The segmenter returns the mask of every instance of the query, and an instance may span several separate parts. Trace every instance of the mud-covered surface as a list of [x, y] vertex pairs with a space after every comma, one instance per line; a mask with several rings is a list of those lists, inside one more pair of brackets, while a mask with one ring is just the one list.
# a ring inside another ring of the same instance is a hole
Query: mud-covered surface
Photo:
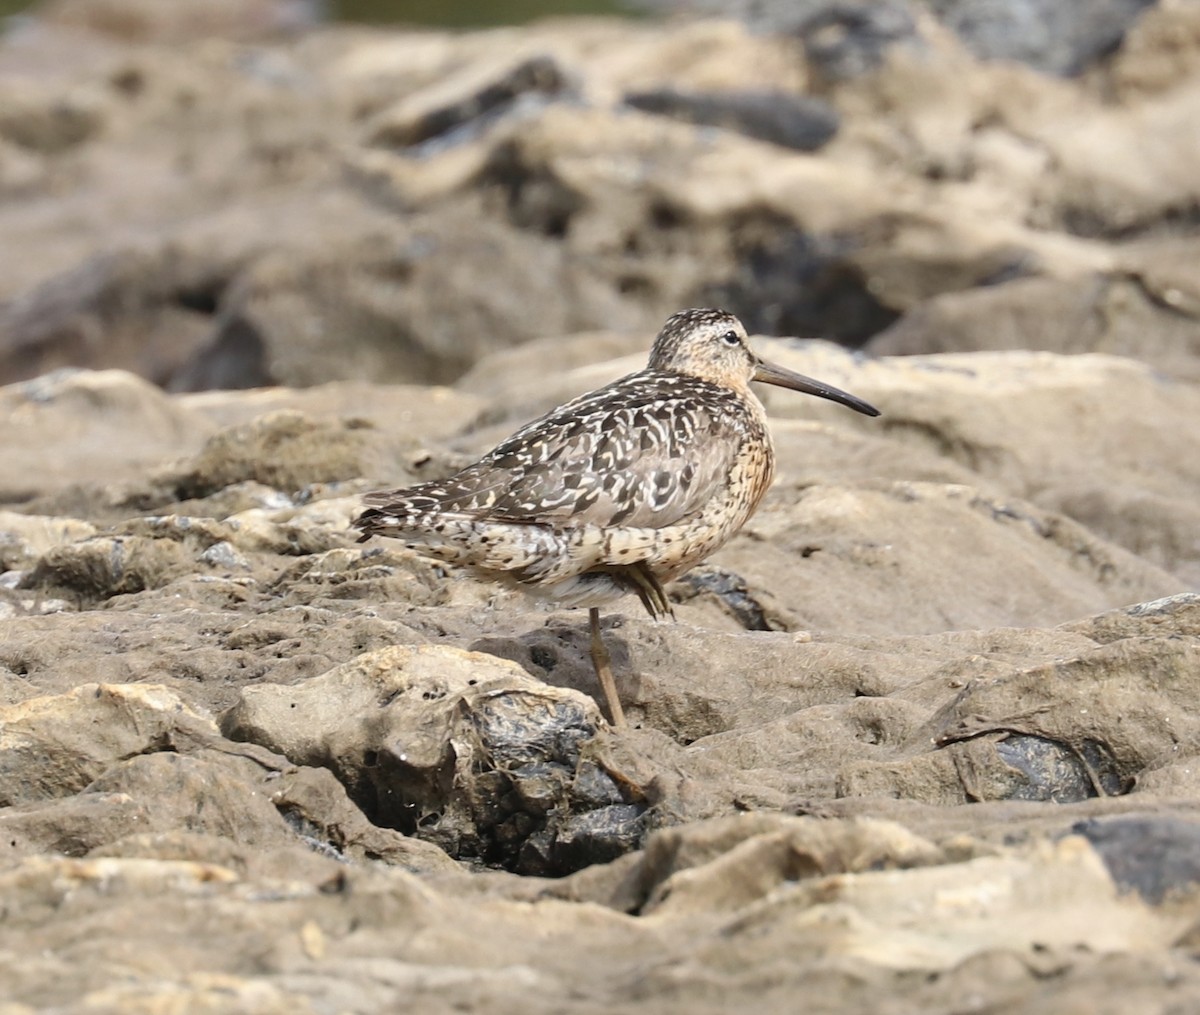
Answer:
[[[1113, 5], [1076, 25], [1075, 48], [989, 63], [981, 36], [957, 35], [970, 4], [918, 5], [806, 5], [801, 23], [564, 21], [461, 35], [305, 25], [290, 4], [153, 6], [58, 2], [0, 37], [0, 800], [0, 1012], [726, 1012], [1187, 1012], [1200, 1005], [1200, 245], [1195, 228], [1200, 19], [1192, 5]], [[641, 366], [655, 328], [674, 309], [715, 302], [743, 315], [767, 358], [857, 393], [883, 409], [874, 421], [783, 390], [765, 391], [780, 462], [774, 488], [736, 539], [668, 590], [678, 621], [654, 624], [631, 601], [602, 621], [629, 727], [613, 731], [599, 710], [585, 614], [551, 609], [348, 530], [365, 491], [444, 475], [553, 404]]]

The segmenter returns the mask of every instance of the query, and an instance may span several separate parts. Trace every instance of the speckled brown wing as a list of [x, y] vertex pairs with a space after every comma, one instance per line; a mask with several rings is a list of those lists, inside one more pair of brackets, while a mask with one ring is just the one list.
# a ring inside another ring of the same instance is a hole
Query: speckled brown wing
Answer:
[[572, 401], [521, 429], [479, 461], [446, 480], [407, 489], [368, 495], [367, 502], [393, 518], [399, 513], [449, 512], [474, 519], [516, 523], [662, 527], [674, 524], [699, 510], [726, 479], [750, 424], [741, 402], [732, 392], [695, 378], [645, 371]]

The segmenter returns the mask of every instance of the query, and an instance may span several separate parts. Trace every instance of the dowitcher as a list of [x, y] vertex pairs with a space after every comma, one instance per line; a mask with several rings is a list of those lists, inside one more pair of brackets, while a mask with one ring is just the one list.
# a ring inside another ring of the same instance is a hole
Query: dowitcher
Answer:
[[354, 523], [364, 541], [374, 535], [393, 536], [424, 555], [469, 569], [476, 575], [589, 610], [592, 657], [614, 724], [625, 722], [599, 626], [599, 608], [632, 592], [655, 620], [674, 613], [663, 586], [714, 552], [737, 532], [757, 507], [774, 477], [774, 453], [764, 408], [748, 384], [762, 381], [834, 401], [873, 417], [880, 414], [871, 404], [834, 387], [763, 361], [749, 349], [745, 327], [731, 314], [717, 309], [691, 309], [672, 315], [654, 341], [646, 368], [568, 402], [526, 425], [479, 460], [446, 479], [365, 496], [370, 507]]

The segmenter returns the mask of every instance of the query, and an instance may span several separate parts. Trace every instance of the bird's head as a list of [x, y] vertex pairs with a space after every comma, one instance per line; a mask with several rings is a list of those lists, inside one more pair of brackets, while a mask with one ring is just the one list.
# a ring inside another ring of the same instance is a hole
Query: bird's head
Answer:
[[688, 309], [671, 316], [654, 341], [649, 360], [650, 369], [689, 375], [737, 390], [745, 389], [749, 381], [759, 381], [810, 394], [837, 402], [869, 416], [878, 416], [880, 412], [868, 403], [835, 387], [764, 361], [749, 348], [746, 330], [737, 317], [720, 309]]

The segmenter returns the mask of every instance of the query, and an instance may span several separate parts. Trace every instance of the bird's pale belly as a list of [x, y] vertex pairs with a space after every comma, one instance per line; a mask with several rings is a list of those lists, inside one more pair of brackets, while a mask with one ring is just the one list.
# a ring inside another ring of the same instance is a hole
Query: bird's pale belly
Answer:
[[550, 568], [531, 581], [518, 581], [510, 583], [541, 598], [550, 599], [568, 606], [607, 606], [630, 594], [630, 583], [619, 578], [621, 568], [644, 563], [662, 584], [678, 578], [724, 545], [743, 525], [756, 508], [772, 477], [774, 465], [768, 450], [765, 462], [757, 463], [751, 471], [756, 481], [749, 486], [731, 483], [732, 490], [740, 490], [741, 495], [717, 497], [699, 515], [684, 522], [660, 529], [634, 528], [607, 532], [591, 526], [563, 533], [565, 547], [557, 567]]

